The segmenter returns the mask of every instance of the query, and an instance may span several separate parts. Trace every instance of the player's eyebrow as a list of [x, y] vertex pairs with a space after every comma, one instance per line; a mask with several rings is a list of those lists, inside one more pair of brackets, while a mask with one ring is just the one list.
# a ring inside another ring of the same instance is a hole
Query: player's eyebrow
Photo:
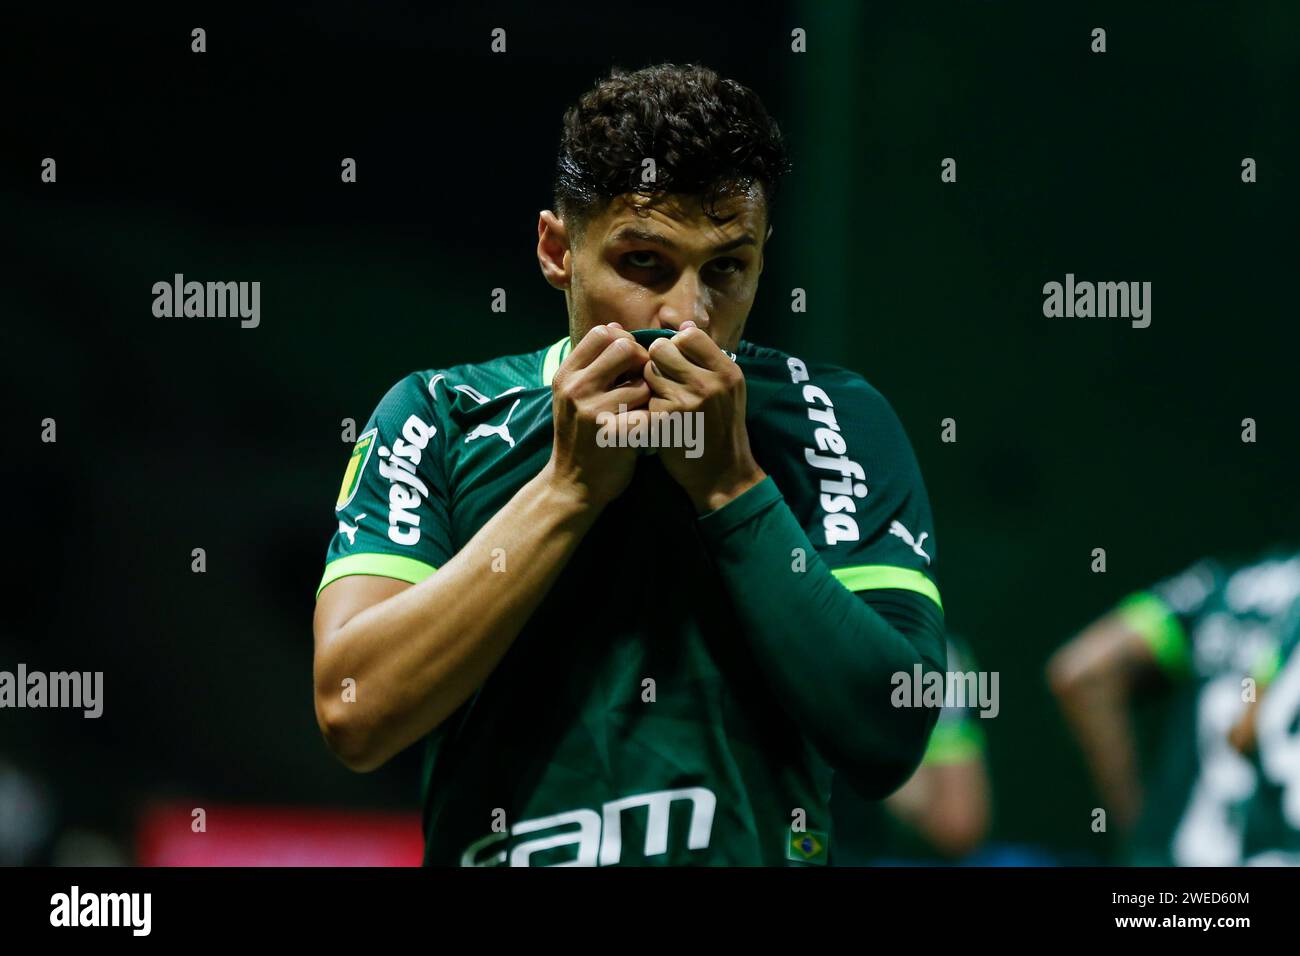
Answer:
[[[667, 237], [654, 232], [630, 225], [622, 228], [611, 237], [611, 243], [630, 242], [642, 242], [659, 245], [668, 249], [675, 251], [679, 249], [678, 245]], [[746, 245], [756, 245], [756, 239], [752, 234], [746, 233], [740, 237], [714, 247], [710, 250], [710, 254], [718, 254], [727, 252]]]

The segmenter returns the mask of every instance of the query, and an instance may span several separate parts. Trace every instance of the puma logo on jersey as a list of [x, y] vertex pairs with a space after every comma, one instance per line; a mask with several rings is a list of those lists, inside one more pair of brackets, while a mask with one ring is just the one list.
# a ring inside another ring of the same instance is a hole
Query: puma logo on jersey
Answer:
[[[840, 479], [823, 478], [819, 485], [819, 503], [823, 511], [823, 527], [827, 545], [859, 540], [860, 532], [857, 522], [852, 516], [856, 513], [856, 500], [869, 494], [862, 465], [846, 456], [847, 445], [836, 419], [833, 404], [825, 391], [810, 382], [803, 386], [802, 397], [808, 405], [807, 414], [809, 419], [818, 425], [813, 434], [818, 449], [805, 448], [806, 461], [811, 467], [839, 473]], [[809, 378], [806, 366], [801, 360], [791, 357], [787, 363], [793, 383], [807, 382]], [[830, 452], [834, 457], [817, 453]]]
[[436, 427], [425, 423], [417, 416], [411, 415], [402, 426], [402, 437], [394, 441], [392, 448], [382, 447], [378, 449], [380, 475], [389, 481], [389, 525], [388, 536], [395, 544], [412, 546], [420, 540], [420, 517], [417, 511], [429, 495], [429, 488], [416, 474], [424, 450], [437, 431]]
[[348, 525], [343, 519], [339, 519], [339, 533], [343, 534], [348, 538], [349, 546], [354, 546], [356, 533], [359, 529], [360, 521], [366, 517], [364, 513], [357, 516], [356, 520], [357, 526]]
[[517, 398], [510, 408], [504, 421], [498, 425], [492, 425], [488, 423], [482, 423], [478, 425], [466, 436], [465, 441], [467, 443], [473, 440], [491, 435], [495, 435], [503, 440], [513, 449], [515, 443], [508, 430], [508, 424], [513, 412], [518, 406], [521, 400]]
[[930, 563], [930, 557], [921, 547], [924, 541], [928, 536], [928, 532], [922, 532], [919, 538], [915, 538], [901, 522], [894, 520], [889, 527], [889, 533], [900, 538], [918, 555], [925, 558], [926, 564]]

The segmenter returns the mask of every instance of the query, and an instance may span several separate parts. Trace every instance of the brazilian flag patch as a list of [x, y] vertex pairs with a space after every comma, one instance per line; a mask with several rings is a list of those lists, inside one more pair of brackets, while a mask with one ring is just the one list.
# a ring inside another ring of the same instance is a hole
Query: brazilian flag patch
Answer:
[[348, 506], [354, 498], [360, 484], [360, 480], [370, 456], [378, 430], [373, 429], [360, 436], [353, 448], [340, 488], [335, 510], [339, 511]]
[[790, 832], [787, 844], [787, 859], [804, 863], [817, 864], [826, 864], [828, 860], [827, 855], [828, 838], [824, 831]]

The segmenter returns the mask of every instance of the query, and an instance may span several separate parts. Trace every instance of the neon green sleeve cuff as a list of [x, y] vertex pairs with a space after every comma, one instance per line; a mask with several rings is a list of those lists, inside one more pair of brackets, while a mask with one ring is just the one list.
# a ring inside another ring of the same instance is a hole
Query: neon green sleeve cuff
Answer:
[[940, 720], [935, 727], [922, 760], [922, 766], [952, 765], [972, 762], [983, 757], [985, 746], [984, 735], [977, 723], [971, 718], [951, 721]]
[[1261, 653], [1250, 669], [1248, 675], [1256, 681], [1257, 687], [1265, 687], [1273, 681], [1282, 665], [1282, 656], [1279, 648], [1273, 647]]
[[436, 571], [435, 567], [419, 560], [403, 556], [379, 553], [362, 553], [345, 556], [327, 564], [316, 594], [317, 598], [327, 585], [340, 578], [353, 575], [365, 575], [387, 577], [417, 585]]
[[897, 589], [913, 591], [931, 599], [942, 610], [942, 604], [937, 586], [929, 577], [917, 570], [889, 565], [862, 565], [832, 569], [832, 575], [849, 590], [855, 592], [882, 589]]
[[1116, 612], [1122, 620], [1146, 641], [1160, 667], [1173, 676], [1183, 676], [1190, 668], [1190, 650], [1187, 635], [1180, 620], [1164, 601], [1151, 592], [1138, 592], [1128, 597], [1117, 606]]

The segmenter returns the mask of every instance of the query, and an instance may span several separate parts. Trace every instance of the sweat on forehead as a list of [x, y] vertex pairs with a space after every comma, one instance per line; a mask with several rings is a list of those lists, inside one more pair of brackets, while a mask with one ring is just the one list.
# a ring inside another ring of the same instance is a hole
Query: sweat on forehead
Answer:
[[707, 205], [704, 196], [675, 194], [650, 196], [631, 193], [616, 197], [607, 208], [586, 223], [582, 233], [603, 237], [607, 242], [622, 239], [652, 240], [654, 235], [686, 227], [719, 234], [752, 234], [760, 240], [766, 221], [766, 209], [761, 189], [752, 187], [744, 192], [736, 192]]

